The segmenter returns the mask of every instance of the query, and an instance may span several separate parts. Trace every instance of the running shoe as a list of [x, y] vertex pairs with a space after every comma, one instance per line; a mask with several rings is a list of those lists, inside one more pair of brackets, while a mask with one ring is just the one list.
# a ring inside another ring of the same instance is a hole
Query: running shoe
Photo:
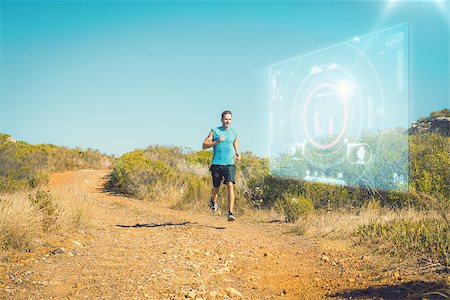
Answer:
[[235, 218], [232, 212], [228, 212], [228, 221], [235, 221]]
[[216, 201], [215, 202], [211, 196], [209, 204], [210, 208], [213, 212], [216, 212], [218, 208], [218, 205]]

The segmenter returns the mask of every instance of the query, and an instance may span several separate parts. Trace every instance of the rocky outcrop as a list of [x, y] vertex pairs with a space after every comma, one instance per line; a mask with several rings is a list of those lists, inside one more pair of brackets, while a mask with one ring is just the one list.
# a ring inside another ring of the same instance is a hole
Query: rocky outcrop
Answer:
[[438, 134], [449, 137], [450, 135], [450, 117], [439, 117], [435, 118], [429, 118], [420, 120], [416, 122], [413, 122], [409, 131], [410, 134], [422, 134], [430, 132], [438, 133]]
[[6, 138], [6, 141], [16, 143], [16, 139], [10, 136]]

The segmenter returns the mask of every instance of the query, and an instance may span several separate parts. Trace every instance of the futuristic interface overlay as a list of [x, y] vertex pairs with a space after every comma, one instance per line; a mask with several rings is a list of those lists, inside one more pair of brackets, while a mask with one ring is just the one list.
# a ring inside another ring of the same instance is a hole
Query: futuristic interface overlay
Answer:
[[409, 159], [407, 129], [409, 125], [409, 24], [403, 24], [361, 37], [356, 37], [349, 41], [321, 50], [272, 65], [270, 69], [271, 83], [270, 112], [270, 164], [272, 173], [279, 176], [344, 185], [353, 185], [387, 190], [408, 189]]

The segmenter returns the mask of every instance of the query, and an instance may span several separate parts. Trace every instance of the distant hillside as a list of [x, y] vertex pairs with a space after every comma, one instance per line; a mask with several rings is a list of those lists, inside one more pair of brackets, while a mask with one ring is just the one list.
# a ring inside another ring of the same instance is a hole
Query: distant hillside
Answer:
[[450, 136], [450, 110], [447, 108], [445, 108], [440, 111], [432, 112], [429, 117], [423, 118], [418, 118], [417, 122], [413, 122], [409, 131], [410, 134], [414, 134], [435, 133], [448, 137]]
[[49, 173], [68, 170], [85, 169], [101, 169], [110, 167], [113, 162], [113, 158], [105, 155], [94, 149], [89, 149], [85, 150], [78, 148], [70, 148], [48, 144], [42, 144], [34, 145], [23, 141], [19, 141], [7, 134], [0, 133], [0, 193], [22, 190], [36, 187], [46, 183], [47, 179]]

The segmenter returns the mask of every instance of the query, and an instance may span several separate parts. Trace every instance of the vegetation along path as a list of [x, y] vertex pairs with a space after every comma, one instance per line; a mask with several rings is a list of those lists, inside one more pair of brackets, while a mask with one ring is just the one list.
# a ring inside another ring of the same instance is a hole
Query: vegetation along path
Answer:
[[7, 288], [0, 291], [0, 298], [49, 299], [81, 298], [92, 299], [186, 299], [316, 299], [330, 296], [339, 298], [349, 296], [345, 291], [367, 288], [364, 274], [358, 273], [344, 262], [356, 260], [351, 257], [339, 256], [338, 252], [323, 254], [323, 246], [306, 238], [286, 233], [289, 224], [270, 222], [258, 222], [249, 217], [241, 218], [234, 222], [227, 222], [223, 214], [214, 215], [197, 212], [174, 210], [164, 206], [163, 201], [156, 203], [141, 201], [104, 192], [103, 187], [108, 171], [83, 170], [53, 174], [47, 189], [63, 197], [82, 197], [91, 209], [92, 226], [87, 232], [81, 231], [68, 240], [55, 241], [55, 245], [48, 245], [47, 254], [39, 256], [35, 254], [24, 255], [14, 267], [15, 281], [10, 278]]

